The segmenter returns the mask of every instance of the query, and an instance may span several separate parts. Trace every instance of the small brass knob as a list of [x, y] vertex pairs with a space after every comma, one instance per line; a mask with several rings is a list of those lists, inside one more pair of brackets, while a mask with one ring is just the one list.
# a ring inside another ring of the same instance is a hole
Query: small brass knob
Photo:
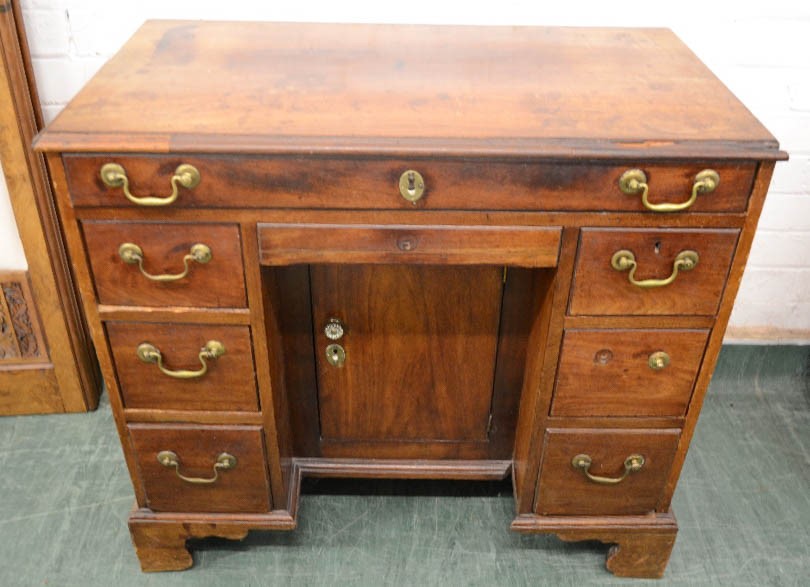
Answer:
[[327, 338], [331, 340], [336, 341], [342, 338], [345, 331], [343, 323], [339, 319], [335, 318], [330, 318], [324, 328], [324, 333]]
[[400, 176], [399, 185], [400, 192], [403, 198], [414, 204], [424, 195], [425, 185], [424, 179], [420, 173], [414, 170], [407, 170]]
[[661, 370], [667, 367], [670, 363], [670, 356], [666, 352], [662, 351], [658, 351], [651, 354], [648, 359], [648, 364], [651, 369], [656, 370]]

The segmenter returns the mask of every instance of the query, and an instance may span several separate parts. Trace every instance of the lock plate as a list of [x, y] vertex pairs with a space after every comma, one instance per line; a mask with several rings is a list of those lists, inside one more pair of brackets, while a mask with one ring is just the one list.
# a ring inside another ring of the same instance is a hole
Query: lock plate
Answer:
[[423, 177], [418, 171], [412, 170], [407, 170], [400, 176], [399, 185], [400, 192], [403, 198], [412, 203], [416, 203], [423, 196], [425, 188], [425, 183]]
[[325, 352], [326, 358], [330, 365], [337, 367], [341, 367], [344, 365], [346, 358], [346, 354], [344, 348], [338, 344], [329, 344], [326, 348]]

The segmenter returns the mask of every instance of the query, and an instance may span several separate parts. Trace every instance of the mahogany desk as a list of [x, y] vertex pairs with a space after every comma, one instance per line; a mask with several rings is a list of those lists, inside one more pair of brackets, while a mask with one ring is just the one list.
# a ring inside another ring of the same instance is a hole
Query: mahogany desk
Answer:
[[185, 540], [206, 535], [241, 539], [249, 530], [295, 528], [301, 476], [473, 479], [514, 479], [514, 531], [554, 533], [564, 540], [596, 540], [616, 545], [608, 554], [607, 569], [624, 576], [661, 576], [678, 532], [670, 504], [730, 315], [775, 162], [786, 157], [772, 136], [673, 34], [667, 30], [169, 22], [147, 22], [38, 138], [37, 148], [47, 151], [71, 258], [106, 382], [137, 499], [129, 527], [144, 571], [182, 569], [193, 564]]

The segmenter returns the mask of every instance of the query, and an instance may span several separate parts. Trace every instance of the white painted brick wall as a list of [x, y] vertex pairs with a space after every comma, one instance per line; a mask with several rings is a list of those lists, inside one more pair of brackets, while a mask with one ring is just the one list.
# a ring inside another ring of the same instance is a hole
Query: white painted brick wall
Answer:
[[298, 1], [293, 3], [168, 0], [112, 3], [107, 0], [22, 0], [46, 120], [52, 119], [75, 93], [120, 46], [143, 21], [149, 18], [173, 18], [347, 22], [397, 22], [595, 26], [661, 26], [673, 29], [775, 135], [792, 157], [789, 163], [779, 163], [732, 319], [732, 326], [805, 331], [804, 340], [810, 342], [810, 217], [810, 2], [785, 1], [723, 3], [689, 0], [673, 3], [591, 0], [574, 3], [541, 3], [534, 0], [505, 0], [497, 3], [487, 2], [443, 3], [432, 0], [411, 0], [407, 4], [345, 0]]
[[27, 263], [22, 248], [22, 244], [19, 237], [17, 227], [15, 223], [6, 185], [5, 178], [2, 174], [2, 165], [0, 165], [0, 236], [2, 244], [0, 247], [0, 269], [9, 270], [23, 270], [27, 269]]

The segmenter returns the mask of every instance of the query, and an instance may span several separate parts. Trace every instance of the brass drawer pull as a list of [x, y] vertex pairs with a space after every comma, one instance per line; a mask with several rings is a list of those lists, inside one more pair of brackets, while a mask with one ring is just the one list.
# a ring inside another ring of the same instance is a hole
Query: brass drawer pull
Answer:
[[206, 478], [190, 477], [183, 475], [180, 471], [180, 462], [176, 453], [167, 450], [159, 452], [157, 456], [157, 460], [163, 467], [175, 469], [175, 474], [183, 481], [188, 483], [201, 485], [215, 483], [218, 479], [220, 470], [227, 470], [235, 468], [237, 464], [237, 459], [233, 455], [223, 452], [217, 458], [213, 467], [214, 473], [213, 477]]
[[201, 264], [206, 264], [212, 260], [212, 252], [209, 246], [201, 243], [197, 243], [191, 246], [188, 254], [182, 258], [184, 269], [181, 273], [173, 274], [166, 274], [154, 275], [147, 272], [144, 268], [144, 255], [142, 249], [137, 244], [131, 243], [124, 243], [120, 245], [118, 252], [121, 259], [128, 264], [137, 264], [141, 272], [147, 279], [158, 282], [170, 282], [179, 280], [185, 278], [189, 273], [191, 261]]
[[649, 191], [646, 174], [641, 169], [632, 169], [623, 173], [619, 180], [619, 186], [622, 192], [629, 195], [635, 195], [641, 193], [643, 205], [648, 209], [657, 212], [675, 212], [685, 210], [694, 204], [698, 195], [713, 192], [719, 184], [720, 180], [719, 175], [716, 171], [709, 169], [703, 170], [696, 175], [693, 185], [691, 196], [687, 201], [680, 203], [667, 203], [653, 204], [648, 201]]
[[642, 288], [653, 288], [666, 286], [675, 281], [679, 271], [690, 271], [698, 264], [699, 256], [696, 251], [689, 250], [681, 251], [676, 257], [673, 263], [673, 269], [671, 275], [664, 279], [656, 279], [636, 280], [635, 275], [637, 264], [634, 254], [628, 250], [619, 250], [611, 257], [611, 266], [618, 271], [625, 271], [629, 269], [628, 281], [635, 286]]
[[580, 469], [589, 480], [595, 483], [605, 485], [615, 485], [625, 480], [629, 474], [640, 471], [645, 464], [645, 460], [643, 456], [639, 454], [634, 454], [627, 457], [624, 462], [625, 471], [620, 477], [612, 478], [593, 475], [588, 471], [592, 463], [592, 458], [586, 454], [578, 454], [572, 460], [572, 466], [576, 469]]
[[172, 191], [168, 197], [155, 197], [151, 196], [137, 197], [130, 192], [128, 178], [124, 167], [116, 163], [107, 163], [100, 169], [100, 175], [104, 184], [109, 187], [121, 187], [127, 199], [136, 204], [143, 206], [158, 206], [169, 205], [177, 199], [180, 185], [187, 189], [192, 189], [200, 183], [201, 177], [199, 172], [194, 166], [187, 164], [182, 164], [178, 166], [170, 180]]
[[166, 368], [163, 363], [162, 355], [159, 349], [150, 343], [146, 342], [140, 344], [137, 348], [137, 356], [143, 363], [156, 363], [161, 371], [167, 376], [178, 379], [188, 379], [199, 378], [206, 374], [208, 367], [207, 360], [215, 360], [225, 354], [225, 347], [221, 342], [214, 340], [208, 340], [200, 351], [198, 357], [202, 365], [200, 369], [194, 371], [190, 370], [171, 370]]

